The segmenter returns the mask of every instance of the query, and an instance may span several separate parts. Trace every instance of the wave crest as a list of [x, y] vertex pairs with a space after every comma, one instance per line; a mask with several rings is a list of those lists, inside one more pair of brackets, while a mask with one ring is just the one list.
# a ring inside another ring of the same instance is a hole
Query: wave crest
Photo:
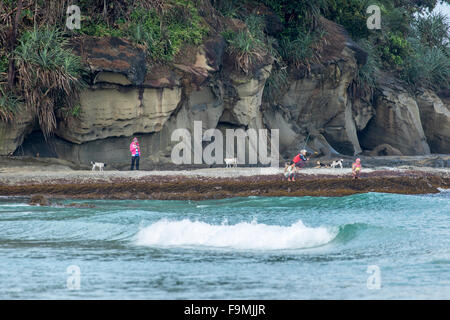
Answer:
[[315, 247], [323, 245], [331, 241], [336, 237], [338, 230], [322, 227], [314, 228], [306, 227], [300, 220], [289, 226], [270, 225], [262, 224], [255, 222], [250, 223], [246, 222], [242, 222], [232, 225], [226, 223], [219, 225], [215, 225], [199, 221], [192, 221], [187, 219], [176, 221], [169, 221], [165, 219], [156, 222], [140, 230], [136, 236], [136, 244], [144, 246], [192, 246], [242, 249], [261, 250], [298, 249]]

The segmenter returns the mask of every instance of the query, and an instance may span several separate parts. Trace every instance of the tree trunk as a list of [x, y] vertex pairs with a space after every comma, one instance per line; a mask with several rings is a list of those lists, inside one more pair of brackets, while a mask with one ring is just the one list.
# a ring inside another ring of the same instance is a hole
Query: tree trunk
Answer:
[[37, 3], [39, 1], [35, 0], [35, 7], [33, 21], [34, 29], [38, 29], [37, 28]]
[[106, 23], [109, 28], [109, 20], [107, 16], [107, 7], [106, 0], [104, 0], [103, 3], [103, 12], [104, 20]]
[[17, 9], [14, 21], [12, 27], [10, 38], [9, 50], [10, 56], [9, 60], [8, 79], [8, 85], [11, 91], [13, 89], [15, 77], [15, 70], [14, 59], [12, 53], [14, 50], [16, 45], [17, 31], [18, 26], [21, 13], [23, 5], [23, 0], [18, 0]]

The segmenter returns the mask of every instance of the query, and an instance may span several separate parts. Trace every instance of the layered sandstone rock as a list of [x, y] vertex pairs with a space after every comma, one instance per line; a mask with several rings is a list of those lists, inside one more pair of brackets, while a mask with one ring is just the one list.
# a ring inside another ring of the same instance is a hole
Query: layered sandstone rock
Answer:
[[395, 82], [384, 82], [379, 85], [379, 90], [376, 95], [374, 105], [376, 113], [375, 117], [370, 121], [366, 128], [360, 136], [360, 140], [365, 149], [373, 149], [381, 144], [388, 144], [398, 150], [404, 155], [423, 155], [430, 154], [430, 150], [423, 129], [418, 106], [413, 96], [409, 93], [399, 84]]
[[[91, 73], [95, 75], [92, 85], [80, 93], [80, 113], [78, 117], [69, 121], [59, 121], [57, 135], [68, 141], [79, 144], [91, 141], [116, 137], [130, 137], [138, 133], [142, 134], [159, 132], [178, 106], [187, 106], [190, 111], [177, 126], [184, 127], [192, 126], [187, 122], [192, 119], [206, 120], [205, 125], [216, 126], [222, 111], [214, 109], [214, 117], [209, 112], [203, 113], [207, 107], [218, 104], [211, 91], [210, 84], [203, 85], [210, 75], [220, 68], [225, 45], [222, 35], [209, 37], [200, 47], [186, 47], [186, 55], [177, 58], [173, 65], [153, 65], [147, 74], [143, 49], [132, 47], [129, 42], [107, 37], [96, 44], [93, 38], [85, 37], [75, 42], [75, 52], [79, 53], [89, 67]], [[182, 100], [183, 90], [185, 98]], [[167, 140], [164, 135], [163, 140]]]
[[[87, 67], [92, 74], [100, 73], [100, 77], [105, 77], [113, 75], [114, 78], [119, 78], [119, 74], [123, 76], [128, 80], [127, 84], [139, 85], [143, 83], [147, 71], [146, 64], [146, 55], [144, 50], [137, 47], [127, 40], [113, 37], [94, 37], [86, 36], [79, 38], [73, 39], [71, 44], [75, 53], [80, 56]], [[125, 81], [122, 77], [120, 82]], [[105, 72], [109, 74], [102, 74]]]
[[[353, 155], [361, 152], [357, 134], [357, 124], [360, 131], [372, 116], [372, 112], [363, 110], [359, 113], [364, 116], [364, 119], [354, 114], [352, 102], [348, 94], [348, 89], [355, 77], [360, 64], [364, 64], [367, 54], [353, 42], [343, 28], [325, 19], [321, 19], [327, 34], [322, 52], [322, 64], [316, 64], [309, 75], [304, 75], [291, 70], [290, 75], [290, 84], [286, 92], [283, 92], [281, 99], [264, 110], [264, 121], [268, 127], [280, 129], [280, 148], [287, 153], [295, 153], [306, 139], [308, 135], [315, 137], [320, 133], [320, 153], [331, 154], [338, 152]], [[323, 150], [326, 145], [331, 147], [327, 150]]]
[[417, 95], [417, 102], [419, 109], [422, 125], [432, 153], [437, 153], [446, 154], [450, 153], [450, 105], [442, 100], [433, 92], [429, 90], [425, 90]]
[[233, 102], [227, 104], [227, 109], [222, 118], [221, 121], [248, 128], [262, 128], [262, 119], [261, 108], [263, 92], [266, 80], [270, 75], [271, 65], [261, 67], [251, 78], [233, 76], [231, 81], [235, 94], [231, 97], [227, 97], [229, 102], [233, 97]]
[[14, 122], [8, 123], [0, 121], [0, 155], [9, 155], [13, 153], [22, 143], [27, 134], [31, 132], [34, 125], [34, 116], [30, 112], [22, 111], [23, 112], [18, 112]]
[[175, 86], [173, 89], [167, 88], [159, 89], [143, 88], [139, 89], [135, 88], [113, 88], [87, 89], [82, 91], [80, 99], [81, 113], [78, 118], [67, 122], [60, 122], [57, 133], [61, 137], [67, 140], [78, 144], [90, 141], [112, 137], [131, 136], [137, 133], [149, 133], [159, 131], [175, 109], [181, 100], [181, 88]]

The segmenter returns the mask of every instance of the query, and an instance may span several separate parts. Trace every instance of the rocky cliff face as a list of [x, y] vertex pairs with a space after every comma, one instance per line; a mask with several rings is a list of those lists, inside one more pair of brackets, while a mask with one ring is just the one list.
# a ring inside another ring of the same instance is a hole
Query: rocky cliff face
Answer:
[[360, 136], [362, 145], [367, 149], [375, 149], [378, 145], [387, 144], [398, 150], [404, 155], [425, 155], [430, 153], [430, 149], [423, 128], [418, 105], [414, 96], [407, 92], [405, 88], [400, 85], [394, 80], [385, 79], [378, 86], [374, 101], [375, 115]]
[[30, 113], [26, 112], [20, 112], [15, 122], [11, 123], [6, 123], [0, 122], [0, 155], [9, 155], [13, 154], [16, 149], [21, 145], [25, 137], [32, 131], [35, 122], [33, 118]]
[[356, 124], [352, 110], [352, 105], [347, 93], [348, 88], [354, 77], [357, 70], [356, 60], [351, 49], [344, 47], [337, 58], [328, 61], [310, 76], [292, 81], [287, 90], [279, 102], [275, 105], [268, 104], [268, 114], [265, 113], [265, 122], [272, 128], [283, 128], [284, 133], [280, 133], [281, 141], [281, 149], [288, 153], [292, 154], [298, 151], [300, 145], [305, 139], [308, 134], [312, 135], [312, 140], [321, 139], [328, 149], [325, 154], [339, 152], [353, 155], [361, 152], [356, 130]]
[[158, 89], [154, 88], [125, 88], [118, 87], [114, 88], [102, 88], [94, 89], [90, 88], [81, 92], [81, 113], [79, 117], [69, 122], [60, 122], [57, 133], [58, 136], [68, 141], [78, 144], [113, 137], [125, 136], [129, 137], [137, 133], [151, 133], [160, 131], [163, 126], [177, 106], [181, 100], [181, 90], [179, 87]]
[[444, 98], [442, 99], [435, 93], [429, 90], [424, 90], [419, 92], [416, 99], [419, 109], [421, 119], [425, 135], [430, 147], [432, 153], [448, 154], [450, 151], [450, 114], [449, 101]]
[[205, 129], [216, 128], [223, 131], [227, 128], [255, 128], [280, 129], [280, 156], [289, 159], [298, 151], [308, 137], [308, 148], [321, 154], [331, 156], [339, 154], [356, 155], [365, 152], [375, 155], [423, 155], [431, 153], [450, 153], [450, 112], [448, 102], [427, 89], [412, 95], [395, 79], [379, 79], [373, 99], [356, 99], [351, 94], [351, 89], [358, 70], [365, 62], [367, 54], [352, 41], [343, 28], [323, 18], [323, 24], [327, 35], [320, 62], [312, 66], [310, 72], [305, 73], [293, 68], [289, 70], [289, 84], [275, 101], [263, 101], [263, 89], [272, 69], [270, 56], [246, 76], [233, 69], [233, 62], [225, 51], [226, 43], [220, 34], [210, 35], [200, 47], [189, 47], [172, 64], [147, 66], [144, 50], [122, 39], [84, 37], [73, 42], [73, 50], [83, 58], [88, 70], [88, 86], [81, 91], [80, 114], [76, 119], [59, 122], [56, 134], [45, 142], [37, 131], [33, 133], [34, 121], [25, 115], [14, 125], [0, 124], [1, 143], [0, 154], [11, 153], [33, 155], [38, 152], [43, 156], [53, 156], [85, 164], [94, 161], [107, 162], [119, 168], [127, 168], [129, 160], [129, 142], [134, 135], [140, 137], [143, 169], [148, 164], [170, 163], [170, 156], [173, 145], [170, 134], [179, 127], [192, 131], [194, 121], [201, 120]]

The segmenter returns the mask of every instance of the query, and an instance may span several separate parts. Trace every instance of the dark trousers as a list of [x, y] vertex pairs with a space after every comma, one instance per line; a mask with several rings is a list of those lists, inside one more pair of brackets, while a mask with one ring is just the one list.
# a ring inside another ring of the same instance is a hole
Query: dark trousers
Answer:
[[139, 170], [139, 158], [141, 157], [137, 156], [132, 156], [131, 163], [131, 169], [129, 170], [134, 170], [134, 166], [136, 162], [136, 170]]
[[298, 168], [303, 168], [305, 165], [305, 161], [301, 160], [294, 165]]

